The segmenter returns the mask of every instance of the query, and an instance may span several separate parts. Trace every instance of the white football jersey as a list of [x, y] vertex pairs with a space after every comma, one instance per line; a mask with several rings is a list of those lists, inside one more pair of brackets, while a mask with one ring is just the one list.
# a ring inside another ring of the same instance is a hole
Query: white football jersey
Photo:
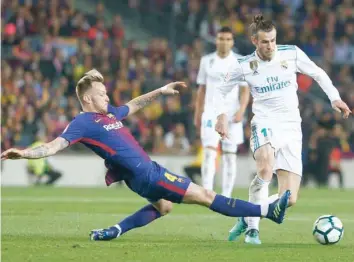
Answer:
[[[250, 88], [253, 99], [252, 110], [254, 114], [254, 120], [272, 120], [286, 122], [301, 122], [300, 112], [298, 108], [299, 104], [297, 93], [298, 86], [296, 73], [306, 74], [316, 80], [327, 95], [331, 102], [340, 99], [339, 93], [326, 73], [319, 67], [300, 49], [296, 46], [290, 45], [278, 45], [272, 60], [266, 61], [259, 58], [256, 51], [249, 55], [242, 58], [238, 59], [238, 63], [232, 70], [222, 77], [224, 78], [224, 84], [219, 87], [216, 95], [217, 99], [226, 98], [226, 96], [231, 90], [233, 85], [242, 81], [247, 82]], [[226, 113], [226, 109], [222, 106], [217, 113]]]
[[[215, 115], [215, 108], [220, 101], [215, 98], [215, 94], [216, 90], [219, 86], [223, 84], [223, 79], [219, 76], [224, 75], [231, 69], [238, 65], [238, 58], [241, 58], [241, 56], [231, 51], [229, 55], [224, 58], [220, 58], [216, 52], [211, 53], [202, 57], [197, 78], [197, 84], [206, 86], [206, 90], [204, 104], [204, 113], [206, 114]], [[225, 103], [226, 113], [230, 116], [236, 113], [239, 108], [239, 92], [238, 83], [234, 81], [232, 84], [232, 88], [230, 88], [230, 92], [224, 101]]]

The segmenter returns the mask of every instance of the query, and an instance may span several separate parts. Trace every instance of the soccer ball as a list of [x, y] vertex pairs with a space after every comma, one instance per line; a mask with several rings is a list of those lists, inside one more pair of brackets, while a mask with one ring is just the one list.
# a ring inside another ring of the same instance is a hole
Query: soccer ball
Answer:
[[335, 216], [331, 215], [323, 215], [318, 218], [315, 222], [313, 228], [313, 235], [317, 242], [323, 245], [330, 245], [338, 243], [342, 238], [344, 233], [344, 230], [343, 225], [339, 218]]

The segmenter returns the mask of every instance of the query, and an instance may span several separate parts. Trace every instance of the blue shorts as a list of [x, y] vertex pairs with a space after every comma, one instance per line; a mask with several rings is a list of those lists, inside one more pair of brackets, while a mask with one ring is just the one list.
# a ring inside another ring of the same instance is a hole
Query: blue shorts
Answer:
[[[174, 203], [181, 203], [186, 192], [191, 182], [189, 178], [180, 176], [170, 172], [161, 166], [154, 162], [154, 167], [148, 173], [137, 176], [133, 176], [128, 179], [124, 179], [128, 187], [133, 191], [153, 203], [161, 199], [169, 200]], [[108, 171], [112, 174], [112, 169]], [[107, 175], [106, 180], [107, 182]]]

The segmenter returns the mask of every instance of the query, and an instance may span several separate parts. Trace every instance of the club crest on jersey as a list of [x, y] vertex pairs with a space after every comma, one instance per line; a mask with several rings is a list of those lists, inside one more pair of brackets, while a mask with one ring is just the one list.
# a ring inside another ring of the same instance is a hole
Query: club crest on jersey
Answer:
[[257, 70], [258, 68], [258, 61], [255, 60], [250, 62], [250, 67], [253, 72], [253, 75], [257, 75], [259, 74]]
[[210, 59], [209, 64], [210, 69], [211, 68], [214, 62], [214, 59]]
[[112, 118], [116, 118], [115, 117], [113, 114], [109, 113], [108, 112], [107, 117], [108, 117], [112, 119]]
[[284, 60], [280, 62], [281, 66], [282, 69], [286, 70], [288, 67], [288, 65], [286, 61]]

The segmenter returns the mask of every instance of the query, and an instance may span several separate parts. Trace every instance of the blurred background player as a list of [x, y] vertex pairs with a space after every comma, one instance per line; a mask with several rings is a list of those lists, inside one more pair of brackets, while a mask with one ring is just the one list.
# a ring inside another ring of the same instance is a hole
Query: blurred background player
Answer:
[[[29, 176], [29, 180], [30, 184], [39, 185], [43, 184], [46, 185], [52, 185], [62, 176], [61, 172], [60, 172], [54, 168], [50, 160], [50, 158], [42, 158], [40, 159], [29, 159], [27, 165], [27, 171]], [[43, 139], [38, 138], [38, 141], [37, 141], [30, 145], [31, 148], [34, 148], [44, 144]]]
[[[277, 30], [272, 21], [264, 19], [262, 15], [256, 15], [250, 27], [252, 43], [255, 45], [256, 49], [253, 53], [238, 60], [239, 64], [225, 77], [225, 82], [237, 83], [241, 81], [247, 82], [250, 87], [253, 98], [252, 110], [254, 114], [251, 123], [251, 148], [256, 162], [257, 174], [249, 186], [249, 201], [255, 203], [262, 203], [276, 199], [277, 195], [269, 196], [269, 185], [275, 169], [278, 180], [278, 193], [282, 194], [285, 190], [291, 190], [292, 194], [289, 203], [290, 207], [296, 203], [301, 182], [302, 172], [302, 141], [301, 118], [299, 108], [299, 100], [297, 94], [298, 87], [296, 77], [297, 72], [305, 74], [315, 79], [328, 97], [334, 110], [343, 113], [343, 117], [347, 119], [351, 112], [346, 104], [342, 101], [339, 93], [326, 73], [313, 62], [309, 58], [301, 49], [293, 45], [276, 45]], [[259, 218], [241, 218], [235, 226], [230, 231], [229, 240], [235, 240], [246, 230], [245, 242], [252, 244], [261, 244], [259, 236]], [[226, 114], [220, 114], [215, 129], [224, 137], [228, 132], [228, 119]], [[226, 93], [233, 87], [230, 83], [221, 87], [218, 91]], [[328, 166], [327, 162], [325, 175], [327, 176]], [[224, 106], [223, 111], [227, 110]]]
[[221, 141], [222, 151], [222, 159], [221, 163], [222, 169], [222, 194], [227, 197], [231, 196], [237, 173], [237, 159], [236, 155], [238, 146], [244, 142], [243, 125], [242, 121], [249, 101], [249, 88], [234, 88], [227, 99], [228, 119], [230, 126], [228, 137], [221, 140], [218, 133], [215, 130], [216, 117], [214, 108], [216, 104], [220, 102], [215, 100], [214, 92], [221, 82], [220, 74], [225, 74], [232, 65], [238, 63], [237, 58], [241, 57], [232, 51], [234, 43], [232, 30], [228, 27], [222, 27], [218, 32], [216, 38], [216, 51], [202, 57], [197, 78], [198, 89], [194, 120], [194, 124], [200, 132], [201, 139], [203, 147], [203, 156], [201, 172], [202, 174], [202, 186], [207, 189], [212, 190], [214, 185], [214, 178], [216, 171], [216, 160], [219, 143]]

